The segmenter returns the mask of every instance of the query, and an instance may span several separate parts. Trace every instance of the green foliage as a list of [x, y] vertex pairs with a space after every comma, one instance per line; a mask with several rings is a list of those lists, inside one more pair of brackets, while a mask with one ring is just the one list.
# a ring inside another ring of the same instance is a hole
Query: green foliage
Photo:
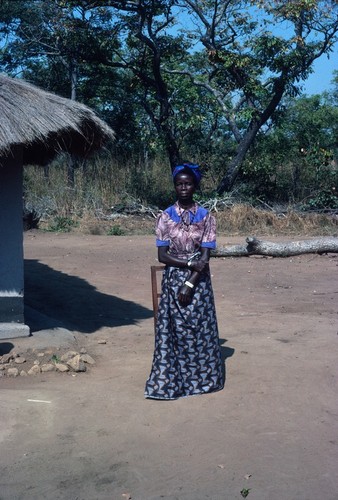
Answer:
[[335, 190], [330, 192], [328, 189], [324, 189], [320, 191], [314, 196], [307, 200], [307, 202], [302, 205], [303, 209], [332, 209], [338, 209], [338, 196]]
[[52, 232], [70, 232], [72, 228], [76, 225], [75, 221], [68, 217], [60, 216], [55, 216], [50, 222], [46, 230]]
[[61, 362], [61, 358], [57, 355], [55, 355], [55, 354], [51, 356], [50, 361], [54, 363], [59, 363]]
[[337, 135], [338, 112], [337, 107], [331, 104], [330, 98], [327, 94], [324, 98], [318, 96], [306, 97], [290, 100], [286, 103], [284, 111], [278, 114], [274, 126], [265, 134], [260, 134], [244, 165], [243, 173], [241, 179], [248, 183], [252, 194], [267, 200], [272, 200], [290, 202], [302, 202], [304, 206], [310, 206], [320, 208], [335, 208], [338, 184], [337, 145], [336, 139]]
[[[69, 193], [60, 183], [56, 190], [39, 197], [39, 202], [54, 205], [48, 212], [51, 217], [63, 196], [65, 200], [61, 215], [67, 217], [82, 210], [85, 202], [94, 209], [102, 208], [114, 191], [111, 183], [119, 183], [128, 194], [162, 207], [170, 201], [170, 165], [184, 157], [205, 165], [207, 190], [219, 189], [223, 178], [232, 169], [230, 188], [236, 178], [245, 183], [250, 195], [283, 200], [315, 199], [319, 191], [325, 192], [336, 185], [336, 169], [325, 164], [318, 151], [323, 148], [336, 162], [337, 90], [323, 103], [322, 97], [294, 100], [301, 90], [300, 80], [307, 77], [316, 58], [331, 51], [337, 38], [338, 22], [334, 2], [317, 2], [306, 0], [291, 2], [268, 1], [190, 2], [189, 7], [174, 0], [149, 1], [129, 2], [85, 2], [81, 0], [5, 0], [0, 3], [0, 69], [13, 75], [21, 74], [32, 82], [61, 95], [78, 99], [96, 110], [116, 131], [116, 142], [110, 154], [105, 153], [104, 165], [83, 169], [77, 177], [76, 193]], [[96, 183], [96, 169], [104, 168], [106, 177], [99, 175]], [[185, 19], [184, 29], [180, 29], [182, 11]], [[112, 156], [115, 164], [109, 166]]]
[[119, 236], [124, 235], [124, 230], [118, 225], [114, 225], [107, 231], [107, 235], [110, 236]]
[[245, 498], [249, 495], [250, 491], [251, 488], [243, 488], [240, 493], [243, 498]]

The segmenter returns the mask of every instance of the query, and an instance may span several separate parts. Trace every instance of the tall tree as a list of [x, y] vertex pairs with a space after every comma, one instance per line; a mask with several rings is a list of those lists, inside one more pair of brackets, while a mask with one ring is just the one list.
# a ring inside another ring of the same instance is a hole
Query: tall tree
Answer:
[[[2, 37], [2, 43], [0, 55], [0, 66], [7, 72], [14, 75], [20, 72], [24, 78], [47, 89], [74, 100], [78, 100], [78, 90], [88, 76], [88, 68], [97, 67], [101, 61], [106, 59], [115, 46], [117, 39], [114, 35], [114, 28], [111, 24], [111, 14], [109, 10], [103, 8], [92, 10], [82, 2], [76, 2], [60, 0], [4, 0], [0, 5], [0, 33]], [[67, 176], [70, 185], [74, 185], [74, 174], [75, 160], [69, 157]]]
[[338, 154], [338, 109], [334, 102], [333, 94], [326, 92], [321, 95], [305, 96], [288, 99], [287, 105], [276, 113], [273, 127], [265, 134], [259, 134], [244, 163], [241, 178], [248, 182], [254, 194], [265, 197], [265, 199], [293, 202], [301, 202], [305, 205], [311, 201], [312, 206], [318, 206], [325, 203], [327, 207], [338, 204], [338, 166], [337, 162]]
[[105, 8], [98, 8], [94, 10], [85, 2], [79, 2], [59, 0], [4, 0], [0, 5], [0, 33], [2, 40], [0, 56], [0, 64], [3, 70], [13, 74], [21, 72], [31, 80], [75, 100], [79, 83], [85, 76], [85, 70], [88, 65], [97, 66], [102, 60], [106, 60], [116, 47], [117, 39], [111, 19], [111, 12]]
[[[110, 78], [114, 81], [127, 82], [127, 99], [130, 105], [126, 122], [133, 115], [132, 106], [144, 107], [167, 154], [171, 165], [175, 164], [197, 137], [201, 146], [203, 135], [209, 139], [211, 145], [218, 147], [222, 135], [232, 157], [229, 161], [223, 160], [222, 174], [218, 187], [219, 193], [232, 188], [245, 157], [256, 136], [268, 126], [284, 97], [298, 94], [301, 80], [307, 77], [316, 58], [330, 52], [337, 38], [338, 24], [337, 3], [332, 1], [296, 0], [292, 1], [244, 0], [71, 0], [4, 0], [0, 5], [0, 29], [3, 35], [0, 56], [0, 64], [3, 69], [13, 71], [25, 69], [31, 80], [48, 84], [52, 90], [73, 97], [80, 91], [107, 112], [113, 109], [113, 96], [109, 104], [106, 91], [101, 85], [108, 87]], [[124, 99], [121, 91], [118, 99]]]
[[225, 174], [218, 185], [218, 192], [222, 193], [231, 189], [241, 168], [245, 157], [257, 134], [269, 121], [285, 96], [296, 95], [300, 90], [300, 82], [306, 78], [312, 70], [312, 64], [317, 58], [332, 51], [338, 32], [338, 7], [336, 1], [295, 0], [291, 2], [287, 0], [259, 0], [255, 1], [181, 0], [180, 5], [185, 7], [192, 20], [188, 28], [191, 34], [204, 48], [204, 52], [200, 54], [196, 63], [196, 55], [184, 61], [180, 73], [189, 76], [193, 83], [207, 89], [217, 102], [237, 143], [237, 150], [230, 162], [225, 167]]

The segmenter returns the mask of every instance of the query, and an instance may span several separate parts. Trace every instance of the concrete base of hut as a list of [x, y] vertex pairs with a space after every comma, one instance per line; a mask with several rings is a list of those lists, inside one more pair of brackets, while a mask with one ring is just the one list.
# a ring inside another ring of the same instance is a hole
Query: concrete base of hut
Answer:
[[22, 337], [26, 337], [30, 335], [30, 329], [27, 325], [18, 323], [0, 323], [0, 340], [11, 339]]
[[24, 314], [23, 297], [19, 296], [11, 295], [3, 297], [0, 292], [0, 340], [3, 339], [26, 337], [30, 335], [30, 329], [24, 322]]

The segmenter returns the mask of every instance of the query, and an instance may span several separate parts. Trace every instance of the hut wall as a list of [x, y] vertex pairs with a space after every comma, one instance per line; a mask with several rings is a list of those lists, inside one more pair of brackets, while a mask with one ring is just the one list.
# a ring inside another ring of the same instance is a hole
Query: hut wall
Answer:
[[16, 156], [6, 160], [0, 164], [0, 226], [1, 230], [0, 245], [0, 338], [11, 338], [29, 335], [29, 329], [24, 323], [24, 272], [23, 249], [23, 225], [22, 221], [23, 213], [23, 202], [22, 193], [23, 171], [22, 162], [18, 153]]

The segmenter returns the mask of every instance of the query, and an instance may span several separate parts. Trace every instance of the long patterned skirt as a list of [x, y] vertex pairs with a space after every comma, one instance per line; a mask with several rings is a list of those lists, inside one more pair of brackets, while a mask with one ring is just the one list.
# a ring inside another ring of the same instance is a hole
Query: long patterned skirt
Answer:
[[190, 274], [189, 270], [171, 267], [167, 267], [164, 272], [162, 280], [162, 291], [160, 300], [156, 326], [155, 347], [151, 372], [146, 384], [145, 393], [146, 398], [169, 400], [187, 396], [212, 392], [222, 389], [224, 384], [216, 315], [212, 287], [209, 274], [203, 274], [194, 290], [191, 304], [185, 307], [180, 306], [178, 299], [178, 291]]

